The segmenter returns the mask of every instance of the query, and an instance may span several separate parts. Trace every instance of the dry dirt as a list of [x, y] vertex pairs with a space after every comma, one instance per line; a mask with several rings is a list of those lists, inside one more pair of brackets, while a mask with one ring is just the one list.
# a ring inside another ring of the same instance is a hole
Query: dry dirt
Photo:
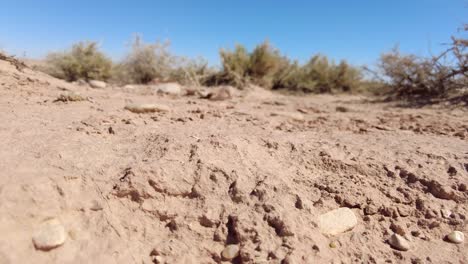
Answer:
[[[231, 263], [468, 263], [467, 242], [456, 245], [445, 240], [445, 236], [455, 229], [467, 234], [468, 196], [468, 115], [466, 109], [428, 108], [416, 109], [398, 108], [388, 104], [369, 103], [363, 96], [325, 96], [295, 97], [276, 94], [256, 88], [236, 93], [230, 100], [212, 101], [192, 96], [171, 96], [115, 87], [98, 90], [66, 83], [30, 69], [18, 69], [5, 60], [0, 62], [0, 263], [221, 263], [221, 253], [228, 244], [239, 244], [240, 254]], [[359, 222], [352, 230], [333, 236], [322, 235], [318, 226], [319, 215], [341, 207], [351, 208]], [[48, 251], [36, 249], [31, 238], [43, 221], [51, 218], [58, 219], [66, 231], [65, 244]], [[136, 114], [124, 109], [128, 103], [151, 103], [170, 107], [168, 112]], [[394, 232], [401, 234], [410, 244], [409, 251], [397, 251], [386, 242]], [[80, 94], [85, 100], [79, 101], [55, 100], [70, 91]]]

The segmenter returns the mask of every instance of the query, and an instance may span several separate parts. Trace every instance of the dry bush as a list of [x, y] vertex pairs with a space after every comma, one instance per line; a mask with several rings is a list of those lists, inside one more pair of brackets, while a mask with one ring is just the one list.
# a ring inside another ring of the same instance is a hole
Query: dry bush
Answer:
[[382, 55], [378, 67], [379, 71], [377, 72], [381, 79], [389, 88], [390, 94], [398, 97], [415, 98], [427, 98], [444, 96], [463, 88], [468, 87], [468, 55], [466, 51], [468, 44], [468, 40], [452, 37], [452, 41], [449, 48], [440, 55], [427, 58], [410, 55], [401, 54], [397, 47], [391, 51]]
[[52, 53], [48, 55], [46, 61], [47, 65], [45, 69], [46, 72], [55, 77], [69, 81], [74, 81], [80, 79], [89, 80], [93, 79], [98, 80], [106, 80], [111, 77], [112, 61], [105, 55], [99, 51], [98, 46], [96, 42], [81, 42], [72, 46], [71, 50], [59, 53]]
[[287, 60], [281, 56], [279, 51], [274, 48], [266, 41], [261, 44], [256, 46], [256, 47], [250, 55], [249, 62], [247, 70], [247, 74], [250, 78], [253, 83], [268, 89], [272, 88], [275, 77], [284, 66], [284, 60]]
[[175, 81], [181, 84], [190, 86], [201, 87], [205, 80], [215, 72], [214, 69], [210, 68], [207, 61], [205, 59], [201, 58], [192, 59], [188, 58], [177, 58], [177, 65], [170, 73], [170, 80]]
[[256, 46], [256, 47], [252, 52], [248, 52], [246, 48], [241, 45], [237, 45], [233, 51], [225, 50], [221, 50], [220, 54], [222, 65], [222, 70], [211, 76], [206, 80], [205, 84], [210, 85], [228, 84], [237, 87], [241, 89], [250, 83], [259, 85], [265, 88], [272, 88], [275, 76], [280, 69], [284, 59], [272, 46], [266, 41]]
[[348, 92], [358, 90], [362, 77], [361, 70], [348, 64], [344, 61], [337, 65], [329, 61], [327, 57], [320, 55], [314, 56], [309, 62], [304, 65], [300, 65], [296, 62], [292, 62], [286, 57], [281, 55], [279, 51], [271, 46], [267, 41], [258, 45], [250, 54], [242, 45], [237, 45], [234, 51], [229, 51], [221, 50], [222, 70], [209, 78], [207, 83], [208, 85], [229, 84], [241, 88], [250, 83], [258, 85], [268, 89], [282, 89], [295, 92], [315, 92], [319, 93], [328, 92]]
[[176, 59], [169, 51], [169, 42], [158, 42], [151, 44], [144, 43], [138, 35], [133, 41], [131, 51], [122, 62], [117, 65], [114, 69], [115, 80], [121, 83], [138, 83], [145, 84], [157, 79], [163, 81], [168, 79], [175, 63]]

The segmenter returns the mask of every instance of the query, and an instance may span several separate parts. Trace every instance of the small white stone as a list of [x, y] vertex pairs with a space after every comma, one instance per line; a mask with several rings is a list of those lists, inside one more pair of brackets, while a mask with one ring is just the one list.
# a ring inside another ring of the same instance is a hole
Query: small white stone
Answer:
[[410, 247], [409, 243], [406, 239], [401, 236], [397, 234], [393, 234], [389, 239], [388, 242], [392, 247], [398, 250], [402, 251], [406, 251], [410, 249]]
[[66, 238], [66, 234], [65, 229], [58, 219], [54, 218], [47, 220], [41, 224], [35, 233], [33, 237], [33, 242], [36, 249], [43, 250], [50, 250], [57, 247], [61, 246], [65, 242]]
[[464, 234], [462, 232], [458, 231], [454, 231], [447, 235], [447, 239], [451, 242], [456, 244], [460, 244], [464, 242]]
[[125, 109], [135, 113], [147, 113], [162, 112], [166, 112], [170, 111], [170, 108], [169, 107], [164, 105], [150, 104], [132, 104], [125, 106]]
[[240, 248], [239, 245], [231, 244], [233, 245], [229, 245], [222, 251], [221, 255], [224, 260], [231, 260], [235, 258], [239, 255]]
[[352, 229], [356, 226], [358, 222], [356, 217], [352, 210], [348, 208], [344, 207], [343, 208], [339, 208], [326, 213], [319, 216], [319, 219], [318, 219], [320, 231], [324, 234], [331, 235], [336, 235], [347, 231]]
[[137, 86], [133, 85], [127, 84], [129, 85], [125, 85], [123, 88], [131, 90], [136, 89], [136, 87]]
[[102, 89], [106, 88], [107, 84], [105, 82], [96, 80], [91, 80], [88, 82], [91, 87], [93, 88]]

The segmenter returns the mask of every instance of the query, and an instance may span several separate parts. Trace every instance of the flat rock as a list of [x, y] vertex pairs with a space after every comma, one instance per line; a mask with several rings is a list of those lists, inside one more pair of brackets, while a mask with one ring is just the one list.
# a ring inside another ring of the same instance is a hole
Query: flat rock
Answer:
[[61, 223], [58, 219], [53, 218], [43, 222], [38, 228], [32, 238], [35, 248], [41, 250], [50, 250], [57, 247], [61, 246], [65, 242], [66, 238], [66, 234], [65, 229]]
[[240, 248], [239, 245], [231, 244], [233, 245], [230, 245], [226, 246], [224, 250], [222, 251], [221, 255], [224, 260], [231, 260], [235, 258], [239, 255]]
[[464, 234], [462, 232], [458, 231], [454, 231], [447, 235], [447, 239], [448, 241], [456, 244], [460, 244], [464, 242]]
[[176, 83], [161, 83], [163, 84], [153, 85], [152, 88], [154, 89], [158, 92], [166, 94], [176, 95], [180, 95], [182, 92], [182, 88], [180, 84]]
[[102, 89], [107, 87], [107, 84], [105, 82], [96, 80], [91, 80], [87, 82], [89, 83], [89, 85], [93, 88]]
[[132, 104], [125, 106], [125, 109], [130, 111], [134, 113], [147, 113], [162, 112], [166, 112], [170, 111], [170, 108], [168, 106], [155, 104]]
[[389, 239], [388, 242], [393, 248], [402, 251], [406, 251], [410, 249], [410, 247], [409, 243], [406, 239], [401, 236], [397, 234], [393, 234]]
[[342, 207], [328, 212], [319, 216], [318, 220], [319, 224], [320, 231], [324, 234], [329, 235], [336, 235], [347, 231], [352, 229], [356, 226], [358, 222], [356, 217], [352, 210], [346, 207]]

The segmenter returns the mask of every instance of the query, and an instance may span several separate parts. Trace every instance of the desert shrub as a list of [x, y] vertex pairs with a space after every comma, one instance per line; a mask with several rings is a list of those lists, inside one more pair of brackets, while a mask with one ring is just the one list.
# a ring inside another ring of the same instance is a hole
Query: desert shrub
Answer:
[[273, 89], [285, 89], [298, 92], [311, 93], [353, 92], [358, 90], [362, 81], [362, 75], [360, 69], [350, 65], [344, 61], [340, 62], [337, 66], [335, 63], [329, 61], [327, 57], [322, 55], [314, 55], [305, 65], [298, 65], [298, 62], [291, 63], [278, 72], [277, 77], [274, 84]]
[[402, 54], [397, 47], [389, 52], [381, 55], [377, 73], [380, 78], [389, 88], [390, 94], [399, 97], [415, 98], [434, 97], [438, 97], [446, 95], [459, 89], [468, 87], [468, 56], [466, 49], [468, 46], [468, 40], [452, 37], [452, 42], [449, 48], [440, 55], [431, 57], [420, 57], [413, 55], [408, 55]]
[[279, 51], [275, 49], [266, 41], [261, 44], [256, 46], [252, 53], [250, 55], [247, 71], [247, 74], [253, 83], [268, 89], [272, 88], [275, 77], [284, 66], [284, 62], [285, 58], [280, 55]]
[[188, 58], [178, 58], [176, 65], [169, 75], [169, 80], [177, 82], [184, 85], [197, 86], [201, 86], [209, 76], [215, 73], [214, 69], [209, 67], [208, 63], [205, 59], [201, 58], [192, 59]]
[[98, 49], [98, 46], [96, 42], [81, 42], [72, 46], [71, 50], [58, 53], [52, 53], [47, 56], [46, 63], [46, 72], [55, 77], [69, 81], [74, 81], [80, 79], [91, 80], [89, 79], [106, 80], [111, 77], [112, 61]]
[[156, 79], [163, 81], [169, 79], [169, 78], [174, 66], [176, 58], [169, 52], [169, 42], [158, 42], [151, 44], [144, 43], [141, 38], [137, 36], [133, 41], [131, 50], [124, 60], [115, 67], [114, 72], [117, 81], [123, 83], [141, 83], [143, 84], [148, 83]]
[[213, 75], [207, 79], [206, 83], [215, 85], [222, 84], [229, 84], [237, 87], [242, 88], [249, 83], [259, 85], [265, 88], [271, 88], [273, 84], [276, 74], [280, 69], [284, 59], [280, 54], [278, 50], [275, 49], [266, 41], [256, 46], [252, 52], [248, 52], [245, 47], [241, 45], [237, 45], [233, 51], [225, 50], [221, 50], [220, 54], [222, 65], [221, 71]]

